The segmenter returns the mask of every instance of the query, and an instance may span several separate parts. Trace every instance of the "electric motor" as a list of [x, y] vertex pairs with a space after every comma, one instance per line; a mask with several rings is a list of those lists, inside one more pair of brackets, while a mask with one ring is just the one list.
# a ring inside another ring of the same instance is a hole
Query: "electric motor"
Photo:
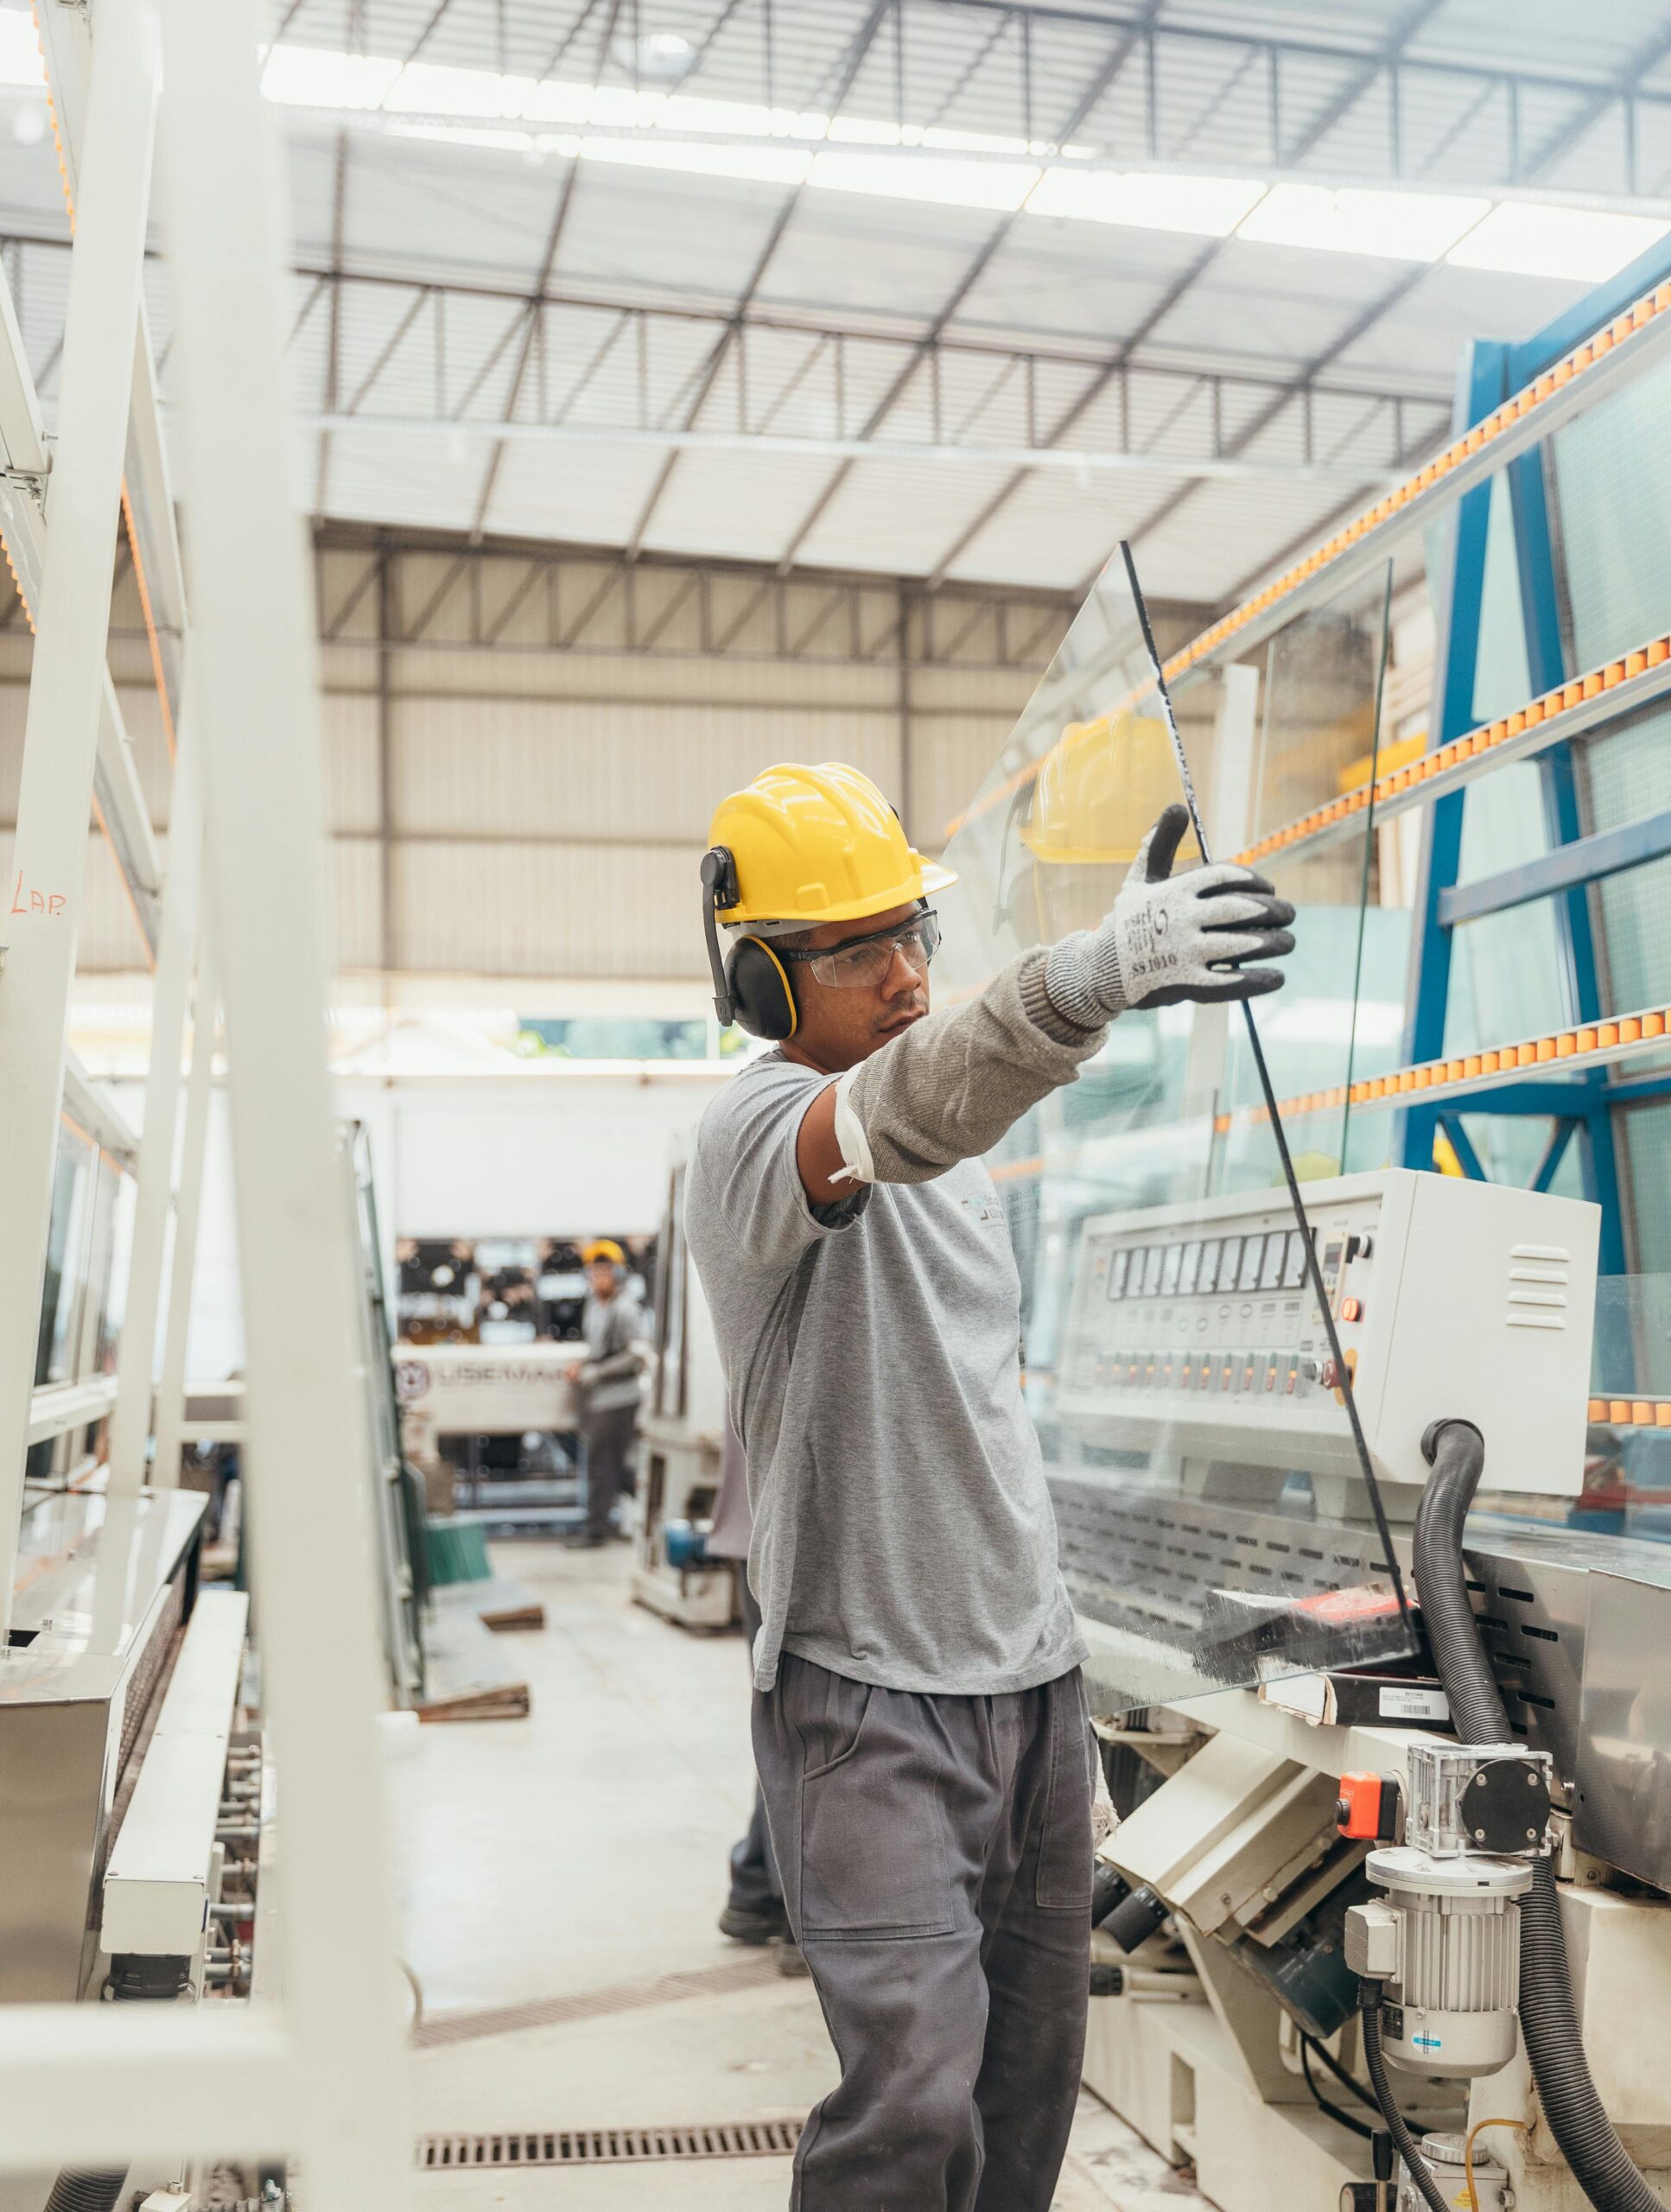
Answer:
[[1382, 2016], [1382, 2042], [1388, 2062], [1411, 2072], [1462, 2078], [1493, 2073], [1513, 2058], [1516, 2046], [1519, 1927], [1517, 1897], [1531, 1888], [1532, 1871], [1527, 1861], [1474, 1855], [1440, 1859], [1406, 1846], [1372, 1852], [1365, 1865], [1369, 1879], [1388, 1891], [1387, 1899], [1353, 1908], [1347, 1916], [1346, 1959], [1355, 1972], [1386, 1985]]

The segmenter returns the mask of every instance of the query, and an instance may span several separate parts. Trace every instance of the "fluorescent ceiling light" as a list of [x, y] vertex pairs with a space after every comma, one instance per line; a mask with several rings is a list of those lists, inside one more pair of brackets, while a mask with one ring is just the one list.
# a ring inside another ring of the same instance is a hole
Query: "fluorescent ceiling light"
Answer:
[[1233, 232], [1267, 189], [1260, 180], [1141, 173], [1122, 174], [1047, 169], [1027, 203], [1027, 213], [1217, 237]]
[[1032, 165], [917, 157], [910, 155], [867, 155], [819, 153], [812, 161], [808, 183], [817, 188], [1004, 212], [1017, 210], [1038, 181], [1041, 172]]
[[1238, 233], [1241, 238], [1280, 245], [1420, 262], [1436, 260], [1490, 209], [1487, 198], [1356, 189], [1330, 190], [1326, 188], [1288, 183], [1274, 185], [1242, 222]]
[[1509, 200], [1495, 207], [1445, 257], [1456, 266], [1495, 270], [1515, 275], [1561, 278], [1592, 283], [1605, 280], [1666, 234], [1668, 226], [1660, 219], [1560, 207]]
[[455, 67], [415, 63], [403, 68], [382, 102], [387, 112], [490, 120], [520, 119], [539, 88], [536, 80], [529, 78], [502, 77], [492, 72]]
[[262, 73], [261, 88], [266, 97], [278, 103], [368, 111], [380, 106], [402, 72], [397, 60], [353, 55], [337, 51], [280, 43], [269, 53]]

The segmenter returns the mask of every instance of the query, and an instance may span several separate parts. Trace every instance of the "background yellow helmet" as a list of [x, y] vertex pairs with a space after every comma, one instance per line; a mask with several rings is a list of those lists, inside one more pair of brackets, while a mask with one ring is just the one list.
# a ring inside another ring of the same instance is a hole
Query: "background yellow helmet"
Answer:
[[581, 1255], [582, 1263], [588, 1266], [599, 1261], [609, 1262], [619, 1268], [626, 1265], [625, 1251], [617, 1241], [605, 1238], [594, 1240], [584, 1247]]
[[[1030, 817], [1020, 834], [1036, 860], [1047, 864], [1129, 863], [1160, 812], [1179, 796], [1179, 773], [1168, 733], [1163, 721], [1124, 709], [1085, 723], [1071, 723], [1040, 765]], [[1198, 849], [1191, 832], [1181, 851], [1194, 855]]]
[[954, 874], [924, 859], [911, 848], [894, 809], [868, 777], [848, 765], [828, 763], [815, 766], [784, 763], [766, 769], [748, 787], [723, 799], [711, 821], [709, 847], [729, 852], [734, 868], [735, 900], [717, 906], [717, 919], [726, 925], [780, 921], [804, 926], [863, 918], [921, 899], [956, 880]]

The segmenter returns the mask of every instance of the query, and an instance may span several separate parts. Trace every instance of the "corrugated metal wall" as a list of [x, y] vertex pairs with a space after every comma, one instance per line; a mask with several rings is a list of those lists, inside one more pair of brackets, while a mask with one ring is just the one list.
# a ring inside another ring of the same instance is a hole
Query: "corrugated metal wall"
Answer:
[[[988, 768], [1039, 672], [1037, 664], [1001, 665], [1021, 638], [1036, 662], [1055, 645], [1051, 605], [1028, 601], [948, 598], [912, 611], [891, 579], [856, 582], [565, 560], [558, 573], [530, 572], [515, 554], [398, 551], [386, 591], [367, 587], [366, 553], [322, 548], [318, 557], [327, 789], [334, 869], [338, 966], [366, 979], [392, 969], [410, 998], [424, 977], [517, 982], [518, 1001], [537, 1011], [533, 983], [667, 982], [681, 1004], [706, 975], [695, 880], [713, 805], [775, 759], [847, 760], [896, 797], [913, 842], [931, 854]], [[154, 822], [165, 833], [169, 762], [130, 580], [120, 580], [113, 611], [112, 667]], [[143, 945], [110, 853], [94, 834], [77, 964], [85, 974], [143, 971]], [[10, 860], [27, 702], [29, 639], [16, 627], [0, 634], [0, 865]]]
[[[777, 758], [850, 760], [897, 795], [915, 842], [937, 850], [948, 820], [984, 775], [1031, 687], [1031, 676], [913, 670], [906, 714], [896, 668], [762, 664], [443, 652], [390, 653], [386, 701], [365, 688], [330, 695], [327, 726], [346, 966], [379, 966], [382, 912], [379, 724], [386, 728], [390, 965], [401, 971], [529, 979], [597, 977], [698, 981], [705, 971], [695, 894], [696, 867], [715, 801]], [[326, 652], [327, 680], [363, 684], [377, 657], [349, 646]]]

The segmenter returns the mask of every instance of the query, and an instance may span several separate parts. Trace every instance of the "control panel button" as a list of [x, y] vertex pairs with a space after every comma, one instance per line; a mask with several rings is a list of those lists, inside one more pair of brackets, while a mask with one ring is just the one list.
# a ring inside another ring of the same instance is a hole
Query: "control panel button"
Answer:
[[1349, 1323], [1355, 1323], [1361, 1319], [1363, 1310], [1363, 1301], [1356, 1296], [1349, 1296], [1342, 1300], [1340, 1309], [1340, 1319]]

